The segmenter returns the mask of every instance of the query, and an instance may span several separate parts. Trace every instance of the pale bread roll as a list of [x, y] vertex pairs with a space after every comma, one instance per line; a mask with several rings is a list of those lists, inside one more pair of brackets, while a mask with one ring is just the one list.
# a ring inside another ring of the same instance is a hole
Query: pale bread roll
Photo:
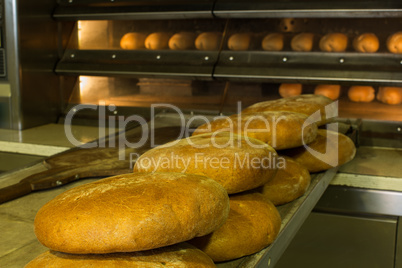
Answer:
[[312, 50], [314, 42], [314, 34], [312, 33], [300, 33], [293, 37], [291, 41], [291, 47], [293, 51], [307, 52]]
[[167, 49], [168, 47], [168, 43], [171, 35], [169, 33], [163, 32], [157, 32], [149, 34], [145, 40], [145, 47], [150, 50], [154, 50]]
[[248, 107], [241, 112], [244, 113], [253, 113], [267, 111], [285, 111], [296, 112], [304, 114], [310, 116], [319, 111], [321, 119], [316, 123], [320, 126], [329, 122], [333, 119], [331, 118], [327, 118], [327, 110], [330, 113], [337, 114], [337, 110], [330, 110], [337, 108], [333, 106], [328, 106], [334, 102], [329, 98], [324, 96], [311, 94], [302, 94], [304, 95], [290, 97], [267, 101], [256, 103]]
[[279, 95], [284, 98], [295, 96], [298, 96], [302, 94], [302, 84], [298, 83], [292, 84], [286, 83], [282, 83], [279, 87]]
[[402, 53], [402, 32], [397, 32], [388, 37], [388, 38], [386, 42], [389, 52], [394, 53]]
[[261, 45], [263, 50], [268, 51], [280, 51], [283, 49], [284, 43], [284, 35], [280, 33], [272, 33], [268, 34], [263, 38], [262, 43]]
[[312, 172], [318, 172], [342, 165], [348, 162], [354, 158], [356, 152], [356, 148], [352, 140], [348, 137], [340, 133], [319, 128], [317, 137], [313, 142], [307, 145], [308, 149], [305, 146], [281, 151], [281, 154], [289, 156]]
[[136, 173], [116, 176], [79, 186], [71, 189], [61, 194], [43, 206], [37, 213], [34, 223], [34, 229], [38, 240], [45, 246], [53, 250], [67, 253], [86, 254], [94, 254], [139, 251], [153, 249], [174, 244], [185, 241], [197, 236], [203, 236], [219, 228], [227, 220], [229, 209], [229, 202], [226, 190], [219, 184], [213, 180], [204, 176], [178, 173]]
[[297, 147], [315, 140], [317, 129], [317, 125], [314, 123], [310, 124], [306, 123], [307, 117], [306, 115], [299, 113], [283, 111], [269, 111], [267, 112], [259, 112], [248, 114], [236, 114], [231, 116], [218, 119], [200, 126], [196, 129], [193, 135], [199, 135], [205, 133], [213, 133], [227, 131], [258, 139], [270, 145], [275, 149], [283, 149]]
[[218, 32], [205, 32], [198, 35], [195, 41], [195, 45], [196, 49], [206, 51], [212, 51], [219, 50], [220, 45], [222, 37], [222, 33]]
[[372, 33], [365, 33], [356, 37], [353, 41], [353, 45], [354, 49], [358, 52], [369, 53], [373, 53], [379, 50], [379, 41], [376, 35]]
[[380, 87], [378, 92], [377, 95], [377, 100], [378, 100], [384, 103], [392, 105], [397, 105], [402, 103], [402, 88], [400, 87]]
[[186, 50], [194, 48], [195, 34], [196, 33], [188, 32], [181, 32], [173, 35], [169, 40], [169, 41], [168, 45], [171, 50]]
[[220, 262], [235, 259], [258, 252], [272, 243], [276, 238], [279, 232], [281, 225], [281, 218], [279, 212], [269, 200], [259, 193], [245, 193], [231, 196], [230, 197], [230, 208], [229, 217], [225, 224], [220, 228], [212, 233], [204, 237], [199, 237], [188, 241], [203, 251], [208, 255], [216, 262]]
[[127, 33], [121, 38], [120, 43], [120, 47], [124, 49], [131, 49], [135, 50], [136, 49], [140, 49], [145, 48], [145, 43], [146, 35], [142, 33], [134, 32], [130, 32], [128, 33]]
[[348, 97], [351, 101], [356, 102], [370, 102], [374, 100], [375, 96], [375, 91], [373, 87], [369, 86], [351, 86], [348, 91]]
[[261, 186], [270, 180], [276, 173], [277, 154], [274, 149], [262, 141], [251, 138], [239, 136], [235, 134], [227, 132], [222, 132], [214, 136], [210, 133], [194, 136], [165, 144], [157, 147], [146, 152], [136, 161], [134, 168], [134, 172], [181, 172], [191, 174], [198, 174], [206, 176], [213, 179], [223, 186], [229, 194], [241, 192]]
[[320, 39], [319, 46], [322, 51], [329, 52], [342, 52], [346, 50], [348, 42], [348, 39], [346, 35], [341, 33], [331, 33], [324, 36]]
[[311, 179], [310, 173], [307, 168], [302, 165], [289, 157], [282, 157], [285, 159], [283, 167], [278, 167], [278, 171], [274, 178], [264, 185], [254, 190], [260, 193], [267, 197], [272, 203], [276, 206], [291, 202], [305, 194], [305, 193], [310, 185]]
[[330, 98], [331, 100], [335, 100], [339, 98], [341, 89], [341, 86], [339, 85], [318, 85], [315, 87], [314, 94], [319, 95], [321, 95]]
[[72, 267], [83, 268], [125, 267], [144, 268], [163, 268], [167, 267], [188, 268], [212, 268], [216, 266], [210, 257], [200, 250], [193, 246], [187, 243], [182, 243], [170, 246], [147, 251], [123, 253], [97, 254], [71, 254], [52, 251], [46, 251], [27, 264], [24, 268], [74, 268]]
[[228, 47], [230, 50], [239, 51], [243, 51], [248, 50], [251, 44], [251, 40], [252, 36], [251, 33], [237, 33], [232, 35], [231, 35], [229, 39], [228, 40]]

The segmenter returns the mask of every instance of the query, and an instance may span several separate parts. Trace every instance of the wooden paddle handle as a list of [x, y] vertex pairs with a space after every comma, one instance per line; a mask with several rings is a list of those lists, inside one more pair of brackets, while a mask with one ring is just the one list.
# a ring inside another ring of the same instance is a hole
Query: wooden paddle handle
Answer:
[[26, 182], [21, 182], [16, 184], [0, 189], [0, 204], [1, 204], [14, 199], [28, 194], [32, 192], [32, 188], [30, 183]]

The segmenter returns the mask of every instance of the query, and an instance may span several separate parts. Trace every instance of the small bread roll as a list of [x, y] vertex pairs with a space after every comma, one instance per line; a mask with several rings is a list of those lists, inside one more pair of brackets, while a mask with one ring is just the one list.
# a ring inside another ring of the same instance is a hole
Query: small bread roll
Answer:
[[307, 52], [312, 50], [313, 46], [314, 36], [314, 34], [310, 33], [300, 33], [292, 38], [291, 42], [291, 46], [292, 50], [297, 51]]
[[402, 53], [402, 32], [397, 32], [392, 35], [388, 37], [387, 42], [387, 47], [390, 53]]
[[206, 51], [210, 51], [219, 50], [220, 45], [222, 37], [222, 33], [218, 32], [205, 32], [203, 33], [199, 34], [195, 41], [195, 45], [196, 49]]
[[301, 95], [302, 91], [302, 84], [292, 84], [282, 83], [279, 88], [279, 92], [280, 96], [284, 98], [289, 97]]
[[231, 50], [237, 51], [241, 51], [248, 50], [250, 46], [251, 42], [251, 34], [249, 33], [236, 33], [231, 36], [228, 41], [228, 48]]
[[181, 32], [175, 34], [169, 39], [169, 43], [168, 44], [170, 49], [175, 50], [184, 50], [191, 49], [194, 47], [195, 33], [189, 32]]
[[145, 46], [147, 49], [154, 50], [164, 49], [168, 48], [168, 44], [170, 36], [170, 34], [163, 32], [158, 32], [148, 35], [145, 41]]
[[145, 48], [145, 43], [146, 35], [142, 33], [134, 32], [131, 32], [127, 33], [121, 38], [120, 43], [120, 47], [123, 49], [140, 49]]
[[318, 85], [315, 87], [314, 94], [318, 95], [322, 95], [334, 100], [338, 99], [340, 94], [340, 89], [341, 89], [340, 85]]
[[356, 37], [353, 41], [353, 45], [354, 49], [358, 52], [362, 52], [371, 53], [378, 51], [379, 47], [379, 41], [376, 35], [372, 33], [365, 33]]
[[262, 41], [262, 49], [266, 51], [280, 51], [283, 49], [284, 43], [284, 38], [283, 34], [279, 33], [272, 33], [265, 36]]
[[402, 101], [402, 88], [400, 87], [380, 87], [377, 96], [377, 100], [378, 100], [384, 103], [394, 105], [400, 104]]
[[346, 50], [348, 42], [348, 39], [346, 35], [341, 33], [331, 33], [324, 36], [320, 39], [319, 46], [322, 51], [329, 52], [342, 52]]
[[352, 86], [349, 88], [348, 95], [349, 99], [354, 102], [370, 102], [374, 100], [375, 96], [375, 91], [373, 87], [369, 86]]

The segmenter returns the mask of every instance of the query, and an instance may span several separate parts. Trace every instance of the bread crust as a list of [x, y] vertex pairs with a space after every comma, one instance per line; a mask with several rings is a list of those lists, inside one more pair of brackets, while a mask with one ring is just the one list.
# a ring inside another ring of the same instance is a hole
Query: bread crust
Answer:
[[377, 100], [378, 100], [386, 104], [395, 105], [401, 104], [402, 102], [402, 87], [379, 87], [379, 90], [377, 94]]
[[121, 38], [120, 43], [120, 47], [123, 49], [141, 49], [145, 48], [145, 43], [146, 35], [143, 33], [134, 32], [131, 32], [127, 33]]
[[369, 53], [373, 53], [378, 51], [379, 47], [379, 41], [376, 35], [372, 33], [365, 33], [356, 37], [353, 41], [353, 45], [354, 49], [358, 52]]
[[402, 32], [397, 32], [388, 37], [386, 42], [388, 51], [392, 53], [402, 53]]
[[262, 49], [266, 51], [280, 51], [283, 49], [284, 45], [284, 35], [281, 33], [269, 33], [271, 34], [267, 34], [263, 39], [261, 45]]
[[370, 102], [374, 100], [375, 98], [375, 91], [373, 87], [369, 86], [351, 86], [348, 91], [348, 99], [354, 102]]
[[168, 47], [168, 43], [170, 38], [170, 34], [165, 32], [157, 32], [149, 34], [145, 40], [145, 47], [150, 50], [154, 50], [167, 49]]
[[330, 52], [342, 52], [346, 50], [347, 48], [348, 43], [348, 39], [346, 35], [341, 33], [329, 33], [324, 36], [320, 39], [319, 46], [321, 50], [321, 51]]
[[195, 45], [196, 49], [204, 51], [212, 51], [219, 50], [220, 45], [222, 37], [222, 33], [218, 32], [206, 32], [199, 34], [195, 40]]
[[300, 33], [293, 37], [291, 41], [291, 47], [293, 51], [306, 52], [308, 52], [312, 50], [313, 49], [314, 39], [314, 34], [312, 33]]
[[194, 48], [195, 34], [196, 33], [188, 32], [181, 32], [175, 34], [169, 39], [169, 43], [168, 44], [170, 49], [173, 50], [186, 50]]

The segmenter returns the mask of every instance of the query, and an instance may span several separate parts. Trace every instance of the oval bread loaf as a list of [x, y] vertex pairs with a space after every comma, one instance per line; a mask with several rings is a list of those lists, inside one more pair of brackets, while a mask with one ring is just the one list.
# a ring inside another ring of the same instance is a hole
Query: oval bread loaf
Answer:
[[283, 49], [284, 43], [284, 37], [282, 33], [270, 33], [263, 38], [261, 45], [263, 50], [268, 51], [280, 51]]
[[392, 105], [397, 105], [402, 103], [402, 87], [380, 87], [378, 92], [377, 95], [377, 100], [378, 100], [384, 103]]
[[149, 34], [145, 40], [145, 47], [148, 49], [153, 50], [157, 50], [164, 49], [168, 48], [168, 43], [170, 38], [170, 34], [165, 32], [157, 32]]
[[140, 49], [145, 48], [145, 43], [146, 35], [142, 33], [135, 32], [131, 32], [126, 34], [121, 38], [120, 43], [120, 47], [124, 49]]
[[189, 32], [181, 32], [175, 34], [169, 39], [169, 43], [168, 44], [170, 49], [175, 50], [186, 50], [191, 49], [194, 47], [195, 33]]
[[331, 99], [331, 100], [335, 100], [339, 98], [341, 89], [341, 86], [339, 85], [318, 85], [315, 87], [314, 94], [318, 95], [322, 95]]
[[96, 254], [71, 254], [52, 251], [46, 251], [27, 264], [24, 268], [70, 268], [74, 267], [81, 268], [129, 267], [134, 268], [162, 268], [166, 267], [189, 268], [212, 268], [216, 266], [210, 257], [200, 250], [193, 246], [187, 243], [182, 243], [170, 246], [147, 251], [124, 253]]
[[226, 132], [221, 132], [216, 135], [210, 133], [194, 136], [184, 139], [168, 143], [145, 152], [136, 162], [134, 168], [134, 172], [179, 172], [204, 175], [215, 180], [225, 188], [228, 193], [236, 193], [255, 188], [264, 184], [274, 177], [276, 171], [277, 155], [274, 149], [262, 141], [251, 138], [242, 137], [232, 133]]
[[300, 33], [293, 37], [291, 41], [291, 47], [293, 51], [307, 52], [312, 50], [314, 42], [314, 34], [312, 33]]
[[195, 41], [195, 45], [196, 49], [204, 51], [212, 51], [219, 50], [220, 45], [222, 37], [222, 33], [218, 32], [205, 32], [198, 35]]
[[370, 102], [374, 100], [375, 96], [375, 91], [373, 87], [369, 86], [351, 86], [348, 91], [348, 97], [351, 101], [356, 102]]
[[228, 40], [228, 47], [230, 50], [237, 51], [241, 51], [248, 50], [251, 44], [251, 37], [252, 37], [251, 33], [237, 33], [230, 36], [230, 38]]
[[346, 50], [348, 42], [348, 39], [346, 35], [341, 33], [329, 33], [321, 38], [319, 42], [319, 46], [322, 51], [329, 52], [342, 52]]
[[304, 94], [302, 95], [296, 96], [261, 102], [253, 104], [242, 111], [243, 114], [260, 112], [267, 111], [283, 111], [296, 112], [304, 114], [308, 116], [312, 115], [318, 111], [319, 113], [319, 119], [316, 123], [320, 126], [325, 124], [331, 121], [337, 112], [336, 106], [330, 105], [334, 102], [329, 98], [324, 96], [311, 94]]
[[356, 37], [353, 41], [353, 45], [354, 49], [358, 52], [369, 53], [373, 53], [379, 50], [379, 41], [376, 35], [372, 33], [365, 33]]
[[298, 83], [294, 84], [282, 83], [279, 87], [279, 95], [284, 98], [295, 96], [298, 96], [302, 94], [302, 84]]
[[311, 142], [316, 138], [317, 126], [315, 123], [308, 123], [306, 115], [300, 113], [281, 111], [267, 111], [269, 112], [264, 112], [245, 114], [236, 114], [231, 116], [218, 119], [200, 126], [196, 129], [193, 135], [197, 135], [205, 133], [213, 133], [227, 131], [241, 135], [261, 140], [276, 149], [283, 149], [297, 147]]
[[349, 137], [337, 132], [319, 128], [316, 140], [304, 147], [295, 148], [287, 150], [281, 151], [282, 154], [290, 157], [305, 167], [311, 172], [318, 172], [342, 165], [353, 159], [356, 153], [356, 148], [353, 142]]
[[402, 53], [402, 32], [396, 32], [388, 37], [386, 43], [389, 52], [394, 53]]
[[259, 193], [244, 193], [236, 195], [230, 196], [230, 207], [229, 218], [223, 226], [214, 232], [206, 236], [193, 239], [189, 242], [203, 251], [208, 255], [216, 262], [220, 262], [235, 259], [258, 252], [272, 243], [276, 238], [279, 232], [281, 225], [281, 218], [279, 213], [275, 206], [269, 200]]
[[138, 173], [134, 174], [126, 174], [112, 177], [73, 188], [61, 194], [43, 206], [38, 212], [34, 220], [35, 233], [39, 241], [45, 246], [53, 250], [68, 253], [85, 254], [139, 251], [157, 248], [185, 241], [197, 236], [203, 236], [217, 229], [226, 221], [229, 210], [229, 204], [226, 190], [219, 184], [213, 180], [204, 176], [178, 173]]

